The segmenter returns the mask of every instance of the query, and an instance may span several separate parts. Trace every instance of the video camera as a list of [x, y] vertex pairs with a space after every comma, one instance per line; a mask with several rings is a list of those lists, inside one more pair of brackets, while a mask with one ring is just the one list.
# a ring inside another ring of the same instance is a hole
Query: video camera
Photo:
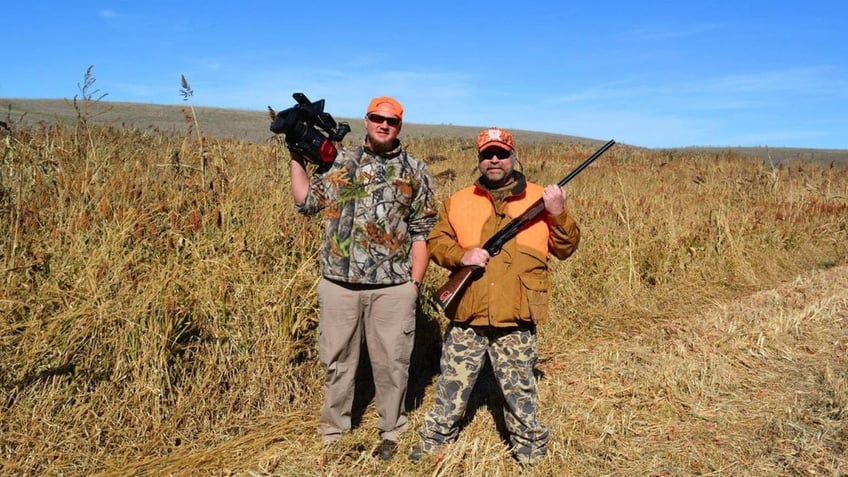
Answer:
[[350, 126], [344, 122], [337, 123], [330, 114], [324, 112], [324, 99], [312, 102], [302, 93], [294, 93], [293, 97], [298, 104], [277, 113], [270, 126], [270, 130], [276, 134], [284, 134], [287, 147], [291, 150], [302, 154], [308, 161], [323, 167], [328, 167], [334, 162], [337, 152], [334, 141], [341, 141], [350, 130]]

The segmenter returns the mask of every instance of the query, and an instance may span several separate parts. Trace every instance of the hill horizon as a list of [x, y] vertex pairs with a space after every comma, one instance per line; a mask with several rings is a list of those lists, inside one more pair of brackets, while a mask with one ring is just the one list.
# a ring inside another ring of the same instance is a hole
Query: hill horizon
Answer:
[[[86, 102], [90, 116], [96, 122], [138, 129], [152, 128], [167, 131], [182, 131], [187, 127], [182, 110], [193, 107], [203, 133], [209, 136], [223, 138], [236, 138], [253, 143], [260, 143], [271, 139], [273, 135], [268, 128], [271, 119], [268, 110], [252, 110], [199, 106], [194, 106], [190, 103], [167, 105], [163, 104], [108, 101], [104, 100]], [[848, 165], [848, 149], [832, 149], [777, 147], [765, 145], [742, 146], [693, 145], [685, 147], [651, 148], [627, 145], [642, 150], [719, 151], [732, 151], [776, 164], [796, 161]], [[3, 110], [1, 121], [8, 123], [38, 121], [58, 121], [67, 125], [78, 118], [72, 99], [0, 98], [0, 106]], [[470, 125], [405, 123], [401, 137], [432, 137], [465, 139], [472, 140], [481, 129], [498, 124], [480, 125]], [[593, 138], [546, 132], [509, 129], [515, 137], [519, 150], [522, 144], [545, 142], [559, 142], [597, 146], [612, 138]], [[360, 118], [334, 117], [335, 121], [348, 123], [352, 129], [346, 140], [364, 137], [364, 127]], [[268, 105], [278, 112], [292, 105]]]

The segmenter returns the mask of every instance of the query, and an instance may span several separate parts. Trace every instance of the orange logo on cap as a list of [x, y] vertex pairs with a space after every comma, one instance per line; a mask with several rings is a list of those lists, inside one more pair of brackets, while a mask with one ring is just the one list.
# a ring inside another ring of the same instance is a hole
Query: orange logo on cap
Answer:
[[511, 134], [507, 131], [500, 128], [493, 127], [484, 130], [479, 133], [477, 139], [478, 151], [481, 151], [490, 146], [496, 145], [507, 150], [514, 150], [514, 142]]

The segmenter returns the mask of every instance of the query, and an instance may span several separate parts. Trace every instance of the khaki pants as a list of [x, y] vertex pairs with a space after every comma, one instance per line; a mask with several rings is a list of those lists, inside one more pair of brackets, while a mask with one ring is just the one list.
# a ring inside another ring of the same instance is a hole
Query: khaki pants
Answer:
[[339, 439], [342, 432], [350, 429], [355, 380], [362, 340], [365, 341], [372, 369], [375, 388], [375, 403], [379, 418], [377, 426], [382, 439], [397, 441], [408, 425], [404, 403], [407, 387], [409, 364], [414, 340], [417, 288], [411, 283], [375, 288], [343, 286], [323, 278], [317, 287], [320, 310], [319, 333], [319, 358], [325, 373], [325, 399], [317, 428], [325, 443]]

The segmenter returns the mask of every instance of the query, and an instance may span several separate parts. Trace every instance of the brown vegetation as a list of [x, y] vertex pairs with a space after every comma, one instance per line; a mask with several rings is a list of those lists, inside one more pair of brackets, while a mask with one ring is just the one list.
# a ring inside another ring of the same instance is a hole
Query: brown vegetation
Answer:
[[[274, 141], [252, 143], [233, 138], [196, 138], [190, 133], [92, 123], [23, 125], [10, 118], [0, 130], [0, 400], [0, 474], [19, 475], [512, 475], [517, 473], [495, 428], [497, 402], [481, 391], [461, 440], [414, 467], [402, 455], [387, 464], [370, 455], [377, 440], [367, 378], [361, 381], [355, 428], [335, 447], [323, 450], [313, 428], [321, 400], [322, 373], [317, 363], [315, 339], [318, 221], [295, 213], [288, 190], [287, 153]], [[650, 151], [617, 145], [568, 185], [569, 201], [585, 235], [573, 258], [554, 265], [552, 320], [540, 329], [541, 416], [553, 432], [549, 458], [528, 473], [538, 475], [839, 475], [848, 473], [848, 266], [848, 168], [796, 162], [779, 167], [724, 151]], [[469, 140], [404, 133], [410, 152], [429, 161], [441, 198], [472, 181], [475, 166]], [[430, 401], [443, 320], [423, 302], [409, 399], [414, 428]], [[537, 141], [518, 144], [524, 171], [538, 183], [556, 182], [595, 149], [593, 144]], [[425, 281], [425, 296], [443, 283], [445, 273], [433, 266]], [[403, 455], [415, 443], [412, 430], [400, 442]]]

